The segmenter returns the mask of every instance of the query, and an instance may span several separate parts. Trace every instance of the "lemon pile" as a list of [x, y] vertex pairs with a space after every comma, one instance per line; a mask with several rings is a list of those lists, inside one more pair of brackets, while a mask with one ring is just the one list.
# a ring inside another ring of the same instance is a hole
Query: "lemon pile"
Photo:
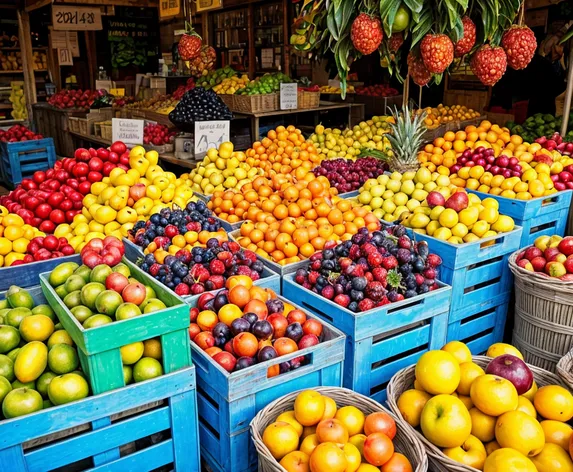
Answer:
[[10, 213], [5, 207], [0, 206], [0, 267], [7, 267], [17, 260], [23, 260], [30, 240], [39, 236], [45, 236], [45, 234], [29, 224], [25, 224], [23, 219], [18, 215]]
[[223, 80], [220, 84], [213, 86], [212, 90], [219, 94], [234, 94], [238, 90], [243, 88], [247, 86], [250, 82], [248, 75], [244, 74], [242, 77], [235, 76], [223, 79]]

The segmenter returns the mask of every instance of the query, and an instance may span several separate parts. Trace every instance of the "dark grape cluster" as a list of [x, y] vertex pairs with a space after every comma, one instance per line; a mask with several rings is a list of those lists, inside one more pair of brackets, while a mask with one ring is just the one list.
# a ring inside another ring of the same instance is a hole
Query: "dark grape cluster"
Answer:
[[382, 161], [374, 157], [364, 157], [354, 161], [350, 159], [331, 159], [325, 160], [317, 167], [312, 171], [316, 175], [326, 176], [332, 186], [336, 187], [339, 193], [345, 193], [357, 190], [369, 179], [375, 178], [384, 173], [387, 168], [386, 164]]
[[170, 120], [177, 126], [192, 123], [196, 121], [229, 120], [233, 118], [232, 114], [216, 93], [212, 90], [206, 90], [201, 87], [196, 87], [186, 93], [174, 109], [169, 115]]

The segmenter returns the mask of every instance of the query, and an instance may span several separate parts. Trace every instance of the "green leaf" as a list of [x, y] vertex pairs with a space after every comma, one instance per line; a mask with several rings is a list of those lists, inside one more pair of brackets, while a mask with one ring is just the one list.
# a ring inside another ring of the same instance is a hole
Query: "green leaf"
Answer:
[[563, 44], [573, 37], [573, 26], [570, 27], [570, 28], [565, 34], [560, 41], [559, 44]]
[[408, 8], [409, 8], [412, 13], [419, 13], [422, 11], [423, 5], [424, 4], [423, 0], [404, 0], [404, 2]]
[[456, 0], [457, 2], [461, 7], [464, 11], [467, 10], [469, 2], [468, 0]]
[[328, 11], [327, 18], [327, 26], [333, 38], [337, 41], [339, 40], [339, 34], [334, 16], [334, 11], [335, 10], [331, 9]]
[[412, 47], [416, 45], [431, 29], [433, 22], [432, 14], [431, 10], [428, 8], [424, 10], [419, 22], [415, 26], [412, 31]]
[[450, 37], [454, 43], [455, 42], [456, 42], [463, 37], [463, 24], [461, 20], [461, 17], [458, 17], [456, 22], [454, 26], [451, 31]]
[[392, 25], [394, 21], [397, 12], [401, 4], [400, 2], [395, 1], [390, 3], [387, 8], [384, 16], [381, 11], [382, 24], [385, 32], [388, 37], [392, 34]]

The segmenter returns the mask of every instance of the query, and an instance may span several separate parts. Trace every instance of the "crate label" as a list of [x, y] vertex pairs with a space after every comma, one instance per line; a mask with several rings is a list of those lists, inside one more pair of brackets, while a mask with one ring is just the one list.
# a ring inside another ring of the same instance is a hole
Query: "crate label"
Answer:
[[54, 30], [80, 30], [84, 31], [93, 30], [102, 30], [101, 9], [98, 7], [87, 7], [72, 5], [52, 5], [52, 22]]
[[281, 110], [297, 109], [298, 105], [298, 85], [295, 83], [280, 83], [280, 106]]
[[144, 135], [144, 120], [130, 119], [114, 118], [112, 121], [112, 142], [121, 141], [127, 144], [142, 144]]
[[230, 120], [220, 120], [218, 121], [213, 121], [195, 122], [194, 139], [195, 156], [206, 153], [209, 148], [217, 148], [224, 142], [230, 140]]

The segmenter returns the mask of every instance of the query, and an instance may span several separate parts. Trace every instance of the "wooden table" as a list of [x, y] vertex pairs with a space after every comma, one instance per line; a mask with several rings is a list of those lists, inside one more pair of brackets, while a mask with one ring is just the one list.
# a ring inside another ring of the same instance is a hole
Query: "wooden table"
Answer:
[[356, 104], [348, 103], [338, 103], [321, 101], [319, 107], [307, 109], [285, 110], [279, 110], [267, 112], [251, 113], [234, 113], [235, 119], [250, 119], [251, 137], [253, 141], [259, 141], [260, 137], [259, 131], [260, 127], [260, 118], [307, 113], [314, 113], [316, 124], [318, 124], [318, 118], [319, 114], [330, 110], [343, 109], [348, 109], [348, 120], [346, 124], [349, 126], [352, 120], [352, 108]]
[[[102, 137], [90, 135], [86, 135], [76, 132], [69, 131], [69, 133], [73, 138], [75, 147], [90, 147], [91, 144], [95, 144], [99, 146], [103, 146], [107, 147], [111, 145], [111, 141], [102, 138]], [[175, 157], [173, 153], [164, 153], [159, 155], [160, 160], [171, 164], [190, 169], [195, 169], [197, 161], [193, 160], [179, 159]]]

